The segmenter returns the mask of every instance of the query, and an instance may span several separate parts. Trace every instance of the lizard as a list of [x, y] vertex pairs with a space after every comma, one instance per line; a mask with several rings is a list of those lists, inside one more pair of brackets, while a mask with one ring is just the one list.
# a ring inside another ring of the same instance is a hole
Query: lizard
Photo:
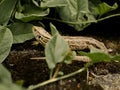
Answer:
[[[91, 47], [93, 47], [102, 51], [105, 53], [108, 53], [108, 51], [105, 45], [103, 45], [105, 44], [91, 37], [79, 36], [63, 36], [64, 39], [66, 39], [64, 40], [68, 42], [69, 46], [71, 49], [72, 50], [79, 50], [77, 51], [87, 49], [89, 49], [90, 51]], [[32, 30], [35, 37], [37, 41], [41, 44], [42, 44], [42, 45], [44, 48], [46, 44], [48, 41], [48, 40], [52, 38], [52, 35], [46, 31], [43, 27], [35, 26], [33, 26]], [[75, 58], [79, 60], [79, 58], [81, 62], [82, 61], [86, 62], [90, 61], [88, 58], [88, 57], [81, 56], [81, 57], [78, 56]]]

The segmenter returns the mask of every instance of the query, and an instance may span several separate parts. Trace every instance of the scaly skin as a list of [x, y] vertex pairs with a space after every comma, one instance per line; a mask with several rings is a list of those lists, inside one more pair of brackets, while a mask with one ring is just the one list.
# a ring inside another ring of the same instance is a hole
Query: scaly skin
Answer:
[[[64, 41], [67, 41], [69, 45], [72, 50], [79, 50], [90, 49], [91, 47], [91, 46], [97, 49], [99, 49], [104, 52], [107, 53], [108, 51], [104, 44], [101, 42], [95, 39], [90, 37], [76, 36], [64, 36], [62, 37], [66, 40]], [[45, 45], [52, 36], [43, 28], [42, 27], [34, 26], [33, 28], [33, 32], [37, 41], [39, 41], [44, 47]]]
[[[101, 42], [95, 39], [90, 37], [76, 36], [64, 36], [62, 37], [66, 40], [64, 41], [67, 41], [69, 45], [72, 50], [76, 50], [81, 51], [79, 50], [89, 49], [90, 50], [92, 46], [93, 49], [93, 47], [100, 50], [105, 53], [108, 53], [108, 51], [104, 44]], [[45, 45], [52, 36], [47, 32], [44, 28], [36, 26], [33, 26], [33, 30], [32, 28], [35, 37], [37, 41], [43, 45], [44, 47]], [[82, 56], [77, 56], [76, 59], [78, 59], [80, 61], [88, 62], [88, 60], [89, 62], [88, 57]]]

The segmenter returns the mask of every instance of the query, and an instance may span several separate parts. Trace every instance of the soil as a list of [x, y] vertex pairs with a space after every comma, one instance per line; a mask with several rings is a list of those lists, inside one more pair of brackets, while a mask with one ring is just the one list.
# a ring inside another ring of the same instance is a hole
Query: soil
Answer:
[[[30, 85], [34, 85], [47, 80], [49, 79], [49, 70], [46, 62], [44, 59], [40, 60], [33, 60], [30, 58], [37, 57], [41, 57], [45, 56], [44, 53], [44, 48], [39, 44], [38, 46], [32, 45], [34, 40], [36, 39], [31, 39], [33, 40], [30, 40], [20, 44], [13, 45], [11, 51], [9, 55], [3, 63], [8, 69], [11, 73], [13, 81], [15, 82], [21, 80], [23, 80], [24, 83], [23, 84], [24, 87], [28, 87]], [[81, 73], [75, 75], [71, 77], [43, 86], [35, 90], [120, 90], [120, 86], [119, 88], [120, 82], [120, 63], [116, 61], [112, 62], [105, 62], [97, 63], [89, 67], [89, 75], [87, 79], [87, 72], [85, 71]], [[102, 21], [98, 23], [92, 24], [84, 30], [80, 32], [75, 31], [74, 29], [70, 27], [65, 24], [56, 24], [54, 21], [53, 24], [59, 29], [57, 30], [61, 31], [61, 34], [72, 35], [76, 36], [75, 35], [89, 36], [94, 38], [98, 40], [103, 42], [110, 51], [111, 56], [112, 55], [115, 55], [120, 54], [120, 36], [119, 27], [120, 17], [115, 17], [110, 19]], [[83, 67], [84, 67], [85, 63], [83, 62], [73, 61], [72, 63], [67, 65], [65, 63], [61, 69], [62, 73], [63, 71], [65, 75], [75, 71]], [[103, 81], [104, 79], [104, 83], [100, 83], [98, 82]], [[111, 79], [114, 83], [114, 84], [110, 81]], [[48, 22], [43, 22], [46, 23], [48, 26]], [[110, 85], [113, 88], [109, 88]], [[115, 87], [118, 86], [117, 88]]]

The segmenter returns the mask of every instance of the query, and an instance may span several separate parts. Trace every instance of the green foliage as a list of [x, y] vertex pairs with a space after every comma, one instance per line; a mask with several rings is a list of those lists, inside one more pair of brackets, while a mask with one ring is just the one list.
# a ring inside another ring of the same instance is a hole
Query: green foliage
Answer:
[[84, 55], [90, 57], [93, 63], [104, 62], [110, 62], [111, 61], [110, 58], [111, 60], [110, 56], [104, 53], [98, 53], [100, 52], [96, 53], [98, 52], [94, 53], [88, 53], [82, 52], [79, 54]]
[[115, 61], [119, 61], [120, 63], [120, 55], [116, 55], [110, 58], [112, 59], [110, 60]]
[[51, 28], [52, 32], [54, 32], [53, 36], [47, 43], [45, 47], [45, 53], [46, 59], [49, 69], [54, 69], [57, 63], [62, 63], [66, 60], [72, 60], [74, 58], [74, 54], [72, 54], [72, 52], [69, 47], [68, 43], [65, 41], [64, 42], [64, 38], [61, 36], [60, 35], [54, 26], [52, 24], [50, 25], [52, 29]]
[[41, 0], [41, 2], [40, 3], [34, 0], [32, 0], [34, 4], [40, 7], [45, 7], [43, 8], [50, 7], [55, 7], [66, 6], [67, 5], [66, 0]]
[[[36, 23], [35, 24], [39, 25], [40, 20], [47, 19], [49, 18], [53, 20], [60, 21], [66, 23], [74, 28], [79, 31], [83, 30], [92, 23], [99, 21], [104, 14], [108, 15], [105, 17], [109, 17], [111, 15], [107, 13], [109, 12], [117, 9], [118, 5], [116, 3], [112, 6], [111, 6], [106, 3], [99, 0], [39, 0], [0, 0], [0, 49], [0, 63], [2, 63], [8, 55], [10, 51], [12, 44], [19, 43], [21, 43], [34, 37], [32, 34], [32, 30], [31, 30], [34, 23], [35, 21]], [[68, 45], [60, 35], [56, 29], [54, 25], [50, 24], [53, 36], [47, 44], [45, 50], [45, 52], [47, 60], [48, 65], [50, 69], [54, 69], [57, 63], [62, 63], [64, 62], [69, 64], [74, 57], [76, 52], [71, 51]], [[6, 70], [4, 74], [4, 70], [1, 65], [0, 68], [0, 90], [23, 90], [23, 89], [16, 85], [12, 83], [11, 79], [9, 74]], [[97, 62], [101, 62], [101, 60], [107, 61], [112, 60], [119, 60], [120, 56], [111, 57], [111, 56], [101, 53], [92, 53], [88, 54], [83, 54], [89, 56], [95, 63]], [[51, 7], [57, 13], [58, 13], [61, 20], [57, 20], [59, 19], [55, 17], [54, 18], [50, 18], [49, 13], [52, 12]], [[11, 84], [8, 85], [7, 83], [11, 83]]]
[[1, 11], [0, 16], [0, 25], [6, 25], [8, 22], [10, 18], [12, 13], [13, 13], [17, 0], [2, 0], [0, 3], [0, 13]]
[[8, 84], [12, 83], [11, 75], [9, 71], [1, 64], [0, 65], [0, 72], [3, 72], [1, 73], [0, 74], [0, 83], [6, 84], [10, 85]]
[[38, 7], [32, 4], [27, 4], [26, 2], [23, 6], [19, 3], [18, 11], [16, 11], [15, 16], [15, 18], [24, 22], [28, 22], [34, 20], [41, 20], [42, 18], [43, 17], [49, 14], [49, 8], [44, 9], [40, 7]]
[[12, 46], [13, 38], [11, 31], [7, 28], [5, 26], [8, 22], [10, 18], [13, 11], [14, 11], [15, 5], [17, 0], [11, 0], [13, 1], [7, 0], [1, 0], [0, 5], [0, 13], [1, 11], [0, 18], [0, 63], [3, 62], [3, 61], [7, 56], [9, 53], [11, 46]]
[[[69, 25], [73, 27], [77, 30], [80, 31], [82, 30], [93, 22], [97, 22], [97, 16], [99, 16], [99, 18], [103, 15], [111, 11], [116, 9], [118, 6], [116, 3], [112, 6], [111, 6], [104, 2], [102, 2], [99, 0], [95, 1], [91, 0], [43, 0], [39, 1], [35, 0], [11, 0], [0, 0], [0, 25], [5, 27], [8, 29], [9, 27], [9, 30], [6, 31], [9, 32], [8, 38], [11, 40], [8, 42], [11, 42], [10, 44], [5, 44], [3, 41], [5, 40], [1, 40], [0, 42], [0, 45], [4, 45], [4, 46], [0, 47], [5, 49], [3, 50], [6, 50], [5, 46], [6, 47], [8, 47], [8, 45], [9, 45], [9, 48], [6, 52], [6, 54], [1, 55], [0, 59], [1, 63], [6, 56], [7, 58], [8, 53], [10, 50], [11, 44], [18, 43], [23, 43], [23, 42], [32, 38], [33, 38], [32, 31], [31, 31], [33, 23], [32, 22], [36, 21], [36, 22], [39, 26], [39, 21], [37, 20], [42, 20], [48, 16], [51, 11], [51, 7], [55, 12], [59, 13], [59, 17], [61, 17], [61, 22], [65, 22]], [[0, 35], [1, 37], [4, 36], [1, 32]], [[1, 49], [0, 53], [4, 52], [2, 50], [2, 49]], [[13, 38], [13, 42], [12, 39], [12, 38], [9, 38], [9, 37], [13, 37]], [[59, 37], [59, 35], [54, 37]], [[55, 17], [57, 21], [57, 19], [55, 16], [54, 19]], [[0, 38], [1, 39], [3, 39], [4, 38]], [[1, 27], [0, 29], [1, 31]], [[12, 35], [11, 33], [12, 31]], [[109, 17], [109, 14], [108, 15]], [[4, 58], [3, 57], [4, 55]]]
[[9, 71], [1, 64], [0, 65], [0, 72], [3, 72], [1, 73], [0, 74], [0, 90], [26, 90], [24, 89], [20, 86], [16, 85], [17, 84], [12, 83], [11, 75]]
[[90, 58], [92, 61], [92, 63], [107, 62], [116, 61], [120, 61], [120, 55], [111, 56], [111, 55], [105, 53], [97, 52], [91, 53], [79, 52], [79, 54], [84, 55], [90, 57]]
[[0, 90], [27, 90], [25, 89], [24, 89], [21, 87], [15, 84], [5, 85], [7, 84], [0, 84]]
[[12, 45], [13, 41], [13, 37], [11, 32], [8, 28], [1, 26], [0, 27], [0, 62], [1, 64], [8, 55]]
[[[67, 1], [67, 5], [63, 7], [58, 7], [57, 10], [59, 14], [59, 15], [62, 19], [64, 21], [68, 23], [68, 25], [72, 26], [73, 27], [77, 30], [80, 31], [87, 27], [89, 25], [94, 22], [97, 22], [97, 18], [98, 20], [97, 16], [101, 16], [111, 11], [116, 9], [119, 6], [116, 3], [112, 6], [111, 6], [104, 2], [100, 2], [99, 0], [94, 0], [95, 1], [89, 0], [65, 0]], [[99, 4], [98, 2], [99, 1]]]
[[13, 23], [9, 25], [9, 29], [10, 29], [13, 35], [13, 41], [14, 39], [13, 43], [22, 43], [27, 40], [32, 39], [34, 37], [32, 31], [32, 26], [34, 25], [27, 23]]
[[52, 36], [56, 35], [54, 34], [59, 34], [59, 33], [56, 28], [52, 23], [50, 23], [50, 27]]
[[113, 6], [111, 6], [109, 5], [103, 2], [104, 3], [100, 3], [95, 9], [95, 11], [99, 16], [100, 17], [104, 14], [109, 12], [118, 8], [118, 6], [116, 2]]

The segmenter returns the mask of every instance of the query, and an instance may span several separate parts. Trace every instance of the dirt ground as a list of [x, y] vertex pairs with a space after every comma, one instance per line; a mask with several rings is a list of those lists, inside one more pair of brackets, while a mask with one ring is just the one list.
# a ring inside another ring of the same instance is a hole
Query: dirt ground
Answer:
[[[31, 39], [33, 40], [26, 41], [25, 43], [13, 45], [11, 51], [9, 55], [3, 63], [8, 69], [11, 72], [14, 83], [15, 82], [19, 80], [23, 80], [24, 81], [23, 85], [24, 87], [28, 87], [30, 85], [36, 84], [44, 81], [49, 79], [49, 70], [45, 61], [46, 60], [31, 60], [30, 58], [34, 57], [38, 57], [45, 56], [44, 53], [44, 48], [39, 44], [38, 46], [32, 45], [32, 44], [35, 39]], [[86, 71], [66, 79], [55, 82], [48, 85], [46, 85], [37, 89], [38, 90], [120, 90], [120, 87], [117, 87], [120, 83], [118, 80], [120, 81], [120, 63], [118, 62], [107, 62], [109, 63], [101, 62], [103, 63], [99, 63], [92, 65], [94, 66], [89, 67], [89, 72], [93, 73], [99, 77], [94, 77], [94, 75], [90, 74], [89, 77], [89, 83], [87, 80], [87, 75]], [[119, 29], [120, 17], [116, 17], [94, 24], [91, 25], [84, 30], [80, 32], [78, 32], [74, 30], [70, 27], [65, 24], [54, 24], [57, 26], [58, 30], [61, 30], [61, 34], [74, 35], [90, 36], [100, 41], [104, 42], [107, 48], [111, 50], [110, 54], [113, 55], [115, 55], [120, 54], [120, 33]], [[64, 64], [62, 68], [60, 69], [65, 73], [63, 74], [68, 74], [79, 69], [83, 67], [85, 63], [84, 62], [72, 61], [74, 62], [68, 65]], [[119, 82], [113, 85], [113, 83], [109, 80], [111, 80], [114, 82]], [[110, 89], [106, 89], [107, 85], [109, 88], [109, 86], [113, 87]], [[104, 79], [104, 83], [100, 84], [100, 80], [103, 81]], [[97, 82], [95, 83], [92, 82]]]

